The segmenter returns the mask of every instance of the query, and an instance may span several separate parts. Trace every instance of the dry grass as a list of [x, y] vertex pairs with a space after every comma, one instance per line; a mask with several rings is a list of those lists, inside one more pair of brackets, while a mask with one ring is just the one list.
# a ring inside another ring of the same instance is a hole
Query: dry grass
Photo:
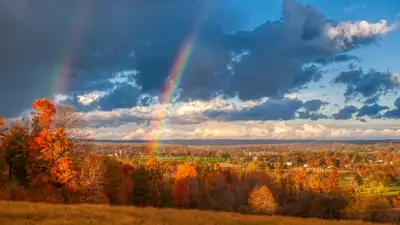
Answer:
[[63, 224], [119, 224], [140, 225], [168, 225], [172, 224], [183, 225], [201, 225], [205, 224], [210, 225], [259, 225], [357, 225], [361, 225], [369, 223], [350, 221], [328, 221], [313, 219], [305, 219], [274, 216], [251, 216], [232, 213], [224, 213], [193, 210], [164, 209], [129, 207], [121, 207], [102, 205], [57, 205], [37, 203], [17, 202], [8, 202], [0, 201], [0, 224], [5, 225], [40, 224], [40, 225]]

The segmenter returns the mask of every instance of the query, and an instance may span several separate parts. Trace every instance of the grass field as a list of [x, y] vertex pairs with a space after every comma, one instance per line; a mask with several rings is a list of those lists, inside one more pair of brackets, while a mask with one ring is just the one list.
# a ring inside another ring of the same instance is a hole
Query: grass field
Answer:
[[[227, 159], [215, 157], [203, 157], [185, 156], [156, 156], [158, 157], [154, 157], [159, 161], [185, 161], [183, 162], [192, 161], [200, 161], [210, 163], [222, 163], [227, 161]], [[132, 158], [140, 162], [146, 162], [151, 159], [149, 158], [151, 157], [135, 157], [137, 158]]]
[[150, 225], [170, 225], [174, 224], [179, 225], [201, 225], [205, 224], [210, 225], [290, 225], [362, 225], [371, 224], [357, 221], [333, 221], [272, 216], [254, 216], [231, 213], [226, 213], [192, 210], [164, 209], [129, 207], [121, 207], [101, 205], [57, 205], [37, 203], [15, 202], [8, 202], [0, 201], [0, 224], [7, 225], [40, 224], [38, 225], [72, 224], [109, 224]]

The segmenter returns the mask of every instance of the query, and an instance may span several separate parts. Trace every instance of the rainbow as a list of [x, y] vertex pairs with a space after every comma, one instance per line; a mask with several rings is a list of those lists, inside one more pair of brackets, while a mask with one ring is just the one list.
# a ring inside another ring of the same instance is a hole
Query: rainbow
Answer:
[[87, 12], [90, 8], [88, 1], [84, 1], [84, 4], [79, 7], [76, 18], [72, 25], [71, 30], [71, 36], [66, 44], [66, 46], [61, 54], [61, 59], [52, 75], [52, 78], [49, 93], [49, 98], [54, 98], [56, 94], [64, 93], [67, 89], [69, 81], [69, 76], [73, 67], [74, 55], [79, 46], [81, 40], [84, 33], [85, 27], [89, 13]]
[[156, 134], [152, 139], [149, 145], [149, 152], [154, 155], [158, 154], [159, 149], [161, 142], [163, 132], [168, 124], [168, 120], [167, 116], [168, 106], [172, 101], [180, 84], [185, 71], [195, 46], [196, 38], [200, 30], [201, 23], [203, 23], [211, 2], [211, 0], [207, 0], [204, 8], [199, 18], [196, 22], [193, 30], [189, 36], [184, 40], [181, 46], [180, 50], [171, 70], [160, 97], [160, 104], [163, 107], [159, 116], [158, 116], [160, 120], [157, 127]]

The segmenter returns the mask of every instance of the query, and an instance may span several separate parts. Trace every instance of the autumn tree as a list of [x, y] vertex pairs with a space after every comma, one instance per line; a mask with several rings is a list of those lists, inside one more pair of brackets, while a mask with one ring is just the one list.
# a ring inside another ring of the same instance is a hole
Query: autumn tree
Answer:
[[302, 172], [298, 172], [294, 175], [293, 180], [294, 185], [294, 189], [296, 193], [299, 193], [305, 189], [306, 183], [306, 177], [307, 175], [305, 171], [300, 171]]
[[339, 174], [338, 170], [339, 169], [333, 168], [329, 173], [328, 177], [325, 183], [325, 187], [328, 192], [332, 191], [334, 188], [338, 187], [339, 179]]
[[0, 117], [0, 144], [2, 144], [2, 140], [6, 134], [7, 130], [7, 124], [5, 120], [3, 119], [5, 118]]
[[28, 178], [33, 185], [48, 184], [63, 185], [72, 188], [76, 188], [76, 179], [77, 173], [74, 168], [74, 163], [71, 158], [72, 142], [67, 138], [67, 134], [63, 128], [57, 128], [53, 121], [53, 119], [56, 114], [55, 106], [50, 101], [43, 99], [39, 99], [33, 103], [34, 112], [32, 114], [33, 118], [31, 138], [29, 153], [28, 170]]
[[40, 99], [35, 101], [32, 105], [34, 112], [32, 112], [32, 116], [33, 116], [32, 120], [33, 124], [32, 124], [34, 135], [35, 135], [41, 132], [40, 131], [48, 129], [54, 129], [55, 127], [53, 123], [53, 119], [56, 113], [56, 110], [54, 104], [49, 101], [45, 99]]
[[259, 214], [264, 214], [271, 215], [276, 213], [278, 206], [277, 202], [274, 197], [272, 193], [266, 185], [262, 185], [264, 186], [257, 187], [252, 191], [249, 197], [248, 202], [254, 213]]
[[145, 206], [154, 206], [158, 199], [157, 198], [156, 192], [154, 189], [153, 182], [154, 184], [153, 179], [158, 179], [154, 177], [151, 177], [151, 173], [146, 166], [147, 165], [139, 165], [134, 168], [134, 169], [131, 174], [131, 178], [133, 183], [132, 198], [132, 202], [134, 205]]
[[26, 166], [29, 154], [29, 133], [28, 126], [24, 123], [13, 122], [10, 129], [5, 132], [3, 127], [3, 136], [1, 139], [0, 151], [3, 152], [4, 161], [8, 166], [8, 171], [9, 181], [14, 180], [21, 184], [25, 185], [27, 175]]
[[5, 121], [1, 116], [0, 119], [0, 170], [1, 172], [4, 168], [6, 163], [5, 161], [4, 154], [4, 149], [2, 149], [3, 143], [3, 139], [7, 132], [7, 125]]
[[56, 113], [53, 118], [53, 122], [56, 128], [62, 128], [66, 133], [68, 137], [69, 138], [73, 139], [82, 138], [86, 138], [86, 136], [84, 132], [83, 133], [83, 129], [86, 125], [86, 121], [82, 118], [82, 116], [80, 113], [76, 111], [76, 109], [68, 105], [64, 104], [57, 104], [56, 106], [55, 104]]
[[110, 204], [122, 204], [127, 202], [126, 194], [125, 190], [123, 168], [121, 164], [115, 158], [105, 157], [102, 163], [102, 174], [104, 178], [104, 189], [105, 193], [109, 200]]
[[265, 167], [263, 163], [259, 161], [250, 161], [246, 166], [246, 172], [254, 172], [263, 170]]
[[103, 164], [104, 158], [103, 156], [98, 156], [93, 154], [85, 153], [77, 159], [79, 168], [78, 183], [79, 188], [75, 191], [77, 192], [69, 193], [73, 196], [70, 202], [77, 203], [109, 203], [109, 199], [106, 193], [105, 186], [106, 180], [104, 174], [104, 168]]
[[356, 219], [366, 219], [370, 220], [376, 217], [379, 210], [386, 209], [390, 207], [388, 201], [384, 197], [384, 195], [387, 191], [387, 189], [382, 182], [374, 180], [369, 180], [365, 179], [362, 184], [358, 186], [358, 187], [355, 191], [353, 196], [349, 200], [349, 204], [347, 208], [347, 212], [351, 218]]
[[190, 205], [190, 180], [191, 178], [195, 178], [197, 175], [196, 167], [193, 165], [189, 163], [185, 163], [178, 166], [177, 171], [175, 177], [175, 181], [172, 192], [172, 195], [174, 199], [174, 202], [176, 206], [187, 207]]

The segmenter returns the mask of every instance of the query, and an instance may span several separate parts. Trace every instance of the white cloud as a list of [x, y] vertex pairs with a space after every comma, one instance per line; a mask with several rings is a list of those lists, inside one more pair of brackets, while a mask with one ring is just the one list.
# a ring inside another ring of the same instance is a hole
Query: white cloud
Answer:
[[[221, 122], [212, 121], [196, 125], [168, 125], [162, 132], [162, 139], [316, 139], [321, 140], [344, 139], [381, 139], [400, 138], [400, 127], [380, 129], [376, 128], [369, 128], [368, 123], [362, 123], [358, 128], [352, 127], [347, 127], [344, 123], [341, 127], [336, 124], [336, 127], [332, 126], [324, 125], [320, 123], [306, 123], [298, 124], [291, 122], [270, 122], [250, 121], [228, 122]], [[93, 138], [98, 139], [105, 139], [109, 134], [111, 138], [127, 140], [150, 140], [158, 135], [160, 131], [158, 126], [126, 125], [125, 129], [128, 130], [131, 126], [131, 132], [120, 132], [117, 136], [118, 129], [97, 130], [94, 134]]]
[[397, 73], [392, 73], [391, 78], [392, 82], [395, 84], [400, 85], [400, 75]]
[[122, 71], [114, 74], [114, 77], [109, 79], [111, 83], [116, 84], [114, 85], [123, 84], [129, 84], [136, 87], [141, 88], [136, 84], [135, 79], [135, 78], [139, 72], [140, 71], [134, 70], [125, 70], [127, 71]]
[[[204, 115], [206, 110], [238, 111], [265, 103], [269, 99], [264, 99], [260, 101], [247, 101], [243, 102], [236, 99], [226, 99], [216, 98], [210, 101], [196, 101], [164, 105], [156, 104], [148, 106], [138, 106], [127, 109], [117, 109], [110, 111], [95, 111], [83, 113], [83, 117], [91, 124], [92, 138], [96, 139], [149, 140], [159, 137], [163, 139], [375, 139], [400, 138], [400, 127], [396, 120], [380, 119], [367, 119], [367, 123], [354, 120], [339, 121], [330, 119], [321, 119], [316, 121], [296, 119], [283, 122], [277, 121], [258, 121], [252, 120], [224, 121], [213, 121]], [[293, 96], [287, 95], [288, 98], [299, 98], [304, 101], [315, 99], [314, 97], [326, 98], [327, 102], [332, 103], [332, 97], [323, 96], [323, 92], [319, 92], [309, 96], [299, 93]], [[320, 111], [328, 114], [334, 112], [332, 104], [323, 107]]]
[[377, 36], [384, 35], [394, 30], [399, 26], [395, 23], [389, 26], [386, 20], [382, 20], [376, 23], [370, 23], [366, 21], [362, 20], [357, 22], [343, 22], [336, 24], [331, 24], [333, 23], [326, 24], [325, 33], [326, 37], [331, 40], [335, 40], [339, 46], [339, 47], [343, 47], [347, 44], [353, 44], [355, 38], [368, 38]]
[[[254, 106], [263, 102], [265, 102], [265, 98], [259, 101], [240, 101], [237, 99], [222, 99], [218, 97], [209, 101], [195, 101], [183, 103], [182, 102], [174, 104], [155, 104], [148, 106], [138, 106], [130, 108], [115, 109], [111, 111], [101, 111], [99, 110], [83, 113], [83, 118], [88, 121], [89, 125], [93, 127], [110, 126], [119, 126], [126, 123], [149, 121], [153, 123], [163, 119], [167, 119], [169, 123], [186, 124], [198, 124], [207, 121], [208, 119], [203, 113], [208, 110], [236, 111]], [[88, 101], [93, 100], [87, 97], [84, 100]]]
[[106, 93], [104, 92], [96, 91], [92, 91], [94, 92], [90, 92], [83, 95], [79, 95], [77, 96], [78, 100], [79, 103], [83, 105], [89, 105], [95, 101], [106, 95]]
[[58, 94], [59, 95], [55, 95], [54, 98], [54, 102], [57, 103], [61, 103], [66, 101], [70, 99], [70, 96], [66, 95]]

